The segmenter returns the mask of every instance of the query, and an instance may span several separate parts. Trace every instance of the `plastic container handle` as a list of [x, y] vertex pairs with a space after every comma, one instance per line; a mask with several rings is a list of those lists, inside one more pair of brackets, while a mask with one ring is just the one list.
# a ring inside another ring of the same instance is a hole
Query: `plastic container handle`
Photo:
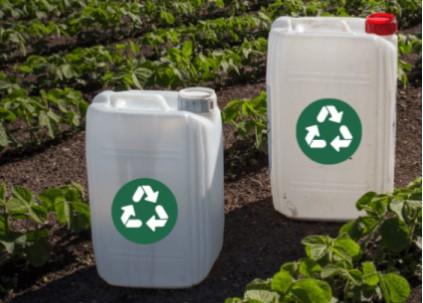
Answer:
[[302, 20], [296, 24], [294, 22], [294, 27], [297, 32], [318, 32], [322, 31], [327, 32], [351, 32], [351, 28], [345, 20], [340, 19], [336, 19], [316, 20], [304, 18], [304, 20]]
[[123, 93], [116, 93], [111, 96], [110, 101], [110, 105], [116, 108], [133, 109], [151, 111], [158, 111], [156, 110], [164, 111], [168, 111], [170, 108], [164, 97], [158, 94], [133, 92], [127, 92]]

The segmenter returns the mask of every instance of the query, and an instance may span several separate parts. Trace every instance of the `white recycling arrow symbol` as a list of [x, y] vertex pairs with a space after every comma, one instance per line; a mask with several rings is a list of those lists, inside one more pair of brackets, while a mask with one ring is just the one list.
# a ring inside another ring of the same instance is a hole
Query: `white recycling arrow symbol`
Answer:
[[340, 123], [342, 121], [343, 113], [344, 112], [338, 112], [335, 106], [331, 105], [327, 105], [322, 107], [317, 117], [317, 121], [321, 123], [325, 121], [328, 116], [330, 115], [330, 116], [329, 120], [336, 123]]
[[157, 227], [164, 227], [167, 222], [168, 218], [168, 216], [165, 210], [161, 205], [157, 205], [155, 208], [156, 214], [158, 215], [158, 219], [156, 219], [155, 215], [151, 216], [147, 222], [146, 224], [153, 232], [155, 231]]
[[122, 206], [123, 213], [121, 217], [121, 220], [124, 225], [128, 228], [138, 228], [142, 226], [142, 221], [138, 219], [132, 219], [130, 218], [135, 216], [135, 211], [133, 205], [128, 205], [123, 207]]
[[326, 146], [326, 140], [316, 139], [314, 138], [320, 136], [320, 134], [319, 129], [317, 125], [312, 125], [314, 126], [307, 127], [306, 129], [308, 132], [305, 139], [308, 144], [311, 148], [325, 148]]
[[336, 138], [332, 140], [331, 145], [337, 152], [339, 152], [341, 148], [345, 148], [349, 147], [351, 143], [353, 138], [347, 126], [343, 125], [340, 128], [341, 136], [342, 134], [343, 139], [340, 138], [340, 136], [334, 137]]
[[[326, 148], [327, 144], [326, 140], [320, 138], [320, 133], [318, 125], [312, 125], [307, 127], [306, 126], [307, 133], [305, 139], [310, 148], [315, 149], [321, 149]], [[329, 121], [340, 124], [342, 121], [343, 116], [343, 112], [337, 110], [335, 106], [331, 105], [327, 105], [322, 107], [318, 114], [316, 118], [319, 123], [324, 123], [329, 116]], [[341, 125], [339, 129], [341, 136], [337, 136], [329, 143], [338, 153], [343, 148], [348, 148], [352, 141], [353, 137], [350, 131], [346, 125]]]
[[159, 193], [158, 191], [154, 192], [150, 185], [144, 185], [142, 186], [138, 186], [132, 198], [135, 203], [137, 203], [141, 201], [145, 193], [146, 197], [145, 200], [149, 202], [156, 203]]
[[[132, 197], [133, 202], [136, 203], [140, 202], [144, 198], [145, 202], [155, 203], [158, 201], [159, 191], [155, 191], [148, 185], [143, 185], [137, 187]], [[138, 219], [133, 219], [136, 215], [134, 206], [131, 204], [121, 208], [123, 212], [121, 216], [121, 221], [125, 226], [127, 228], [139, 228], [143, 226], [143, 222]], [[165, 226], [168, 220], [168, 215], [163, 206], [158, 205], [154, 208], [158, 218], [154, 215], [149, 218], [146, 224], [154, 233], [157, 228]]]

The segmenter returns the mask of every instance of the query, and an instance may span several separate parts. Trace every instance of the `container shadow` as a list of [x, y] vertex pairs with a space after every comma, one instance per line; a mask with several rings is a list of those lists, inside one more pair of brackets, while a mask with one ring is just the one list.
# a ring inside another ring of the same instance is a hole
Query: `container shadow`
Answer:
[[308, 222], [291, 220], [274, 211], [270, 197], [263, 200], [248, 204], [227, 214], [225, 218], [225, 237], [223, 249], [209, 276], [201, 283], [193, 288], [180, 290], [144, 289], [137, 289], [114, 287], [108, 285], [99, 277], [94, 266], [83, 268], [69, 275], [54, 281], [37, 290], [24, 293], [9, 302], [24, 302], [57, 302], [59, 299], [61, 303], [73, 302], [141, 302], [145, 303], [190, 302], [214, 303], [223, 302], [225, 298], [240, 295], [244, 287], [248, 282], [257, 277], [264, 278], [272, 276], [279, 268], [280, 264], [303, 256], [303, 248], [299, 242], [305, 235], [324, 233], [334, 235], [339, 227], [338, 223]]

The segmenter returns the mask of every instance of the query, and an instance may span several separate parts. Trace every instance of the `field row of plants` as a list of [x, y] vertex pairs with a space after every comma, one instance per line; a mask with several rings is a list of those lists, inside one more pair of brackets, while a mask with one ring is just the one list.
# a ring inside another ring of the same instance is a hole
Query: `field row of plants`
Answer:
[[341, 226], [337, 237], [333, 238], [326, 235], [313, 235], [305, 237], [302, 242], [305, 248], [305, 256], [300, 259], [282, 264], [279, 272], [269, 279], [256, 279], [247, 285], [242, 297], [226, 299], [225, 303], [269, 303], [292, 302], [324, 303], [335, 302], [378, 302], [397, 303], [406, 302], [410, 294], [409, 281], [421, 280], [422, 186], [420, 178], [406, 187], [395, 190], [392, 194], [378, 194], [370, 192], [362, 196], [356, 203], [357, 208], [366, 214]]
[[[9, 75], [22, 86], [29, 87], [34, 91], [38, 88], [56, 87], [62, 85], [72, 85], [82, 89], [87, 86], [101, 87], [109, 84], [106, 79], [119, 77], [119, 75], [110, 75], [120, 70], [128, 70], [127, 66], [132, 65], [134, 70], [143, 68], [146, 74], [149, 69], [151, 75], [157, 68], [153, 65], [160, 65], [164, 62], [175, 63], [180, 60], [187, 62], [203, 57], [205, 62], [210, 57], [216, 57], [213, 49], [223, 49], [219, 52], [230, 52], [230, 49], [236, 50], [240, 44], [248, 45], [247, 40], [252, 40], [267, 35], [267, 31], [270, 20], [251, 15], [237, 17], [221, 18], [206, 21], [202, 21], [195, 25], [183, 26], [168, 30], [162, 29], [151, 32], [136, 39], [114, 44], [107, 47], [101, 45], [83, 48], [78, 48], [66, 53], [59, 53], [47, 56], [40, 56], [34, 55], [30, 56], [23, 62], [14, 65]], [[155, 84], [163, 86], [178, 85], [159, 81], [156, 83], [144, 83], [139, 79], [134, 83], [138, 88]], [[117, 83], [118, 87], [129, 86], [133, 83]], [[184, 73], [183, 66], [179, 66], [180, 74]], [[247, 47], [242, 46], [244, 54], [248, 52]], [[182, 83], [176, 80], [168, 82]]]
[[[280, 1], [225, 1], [181, 0], [176, 2], [160, 1], [155, 2], [134, 0], [123, 3], [119, 1], [71, 1], [65, 5], [64, 1], [53, 0], [50, 6], [48, 1], [36, 1], [32, 5], [19, 2], [15, 7], [8, 1], [4, 0], [2, 6], [5, 15], [16, 16], [9, 22], [3, 22], [0, 27], [0, 50], [3, 61], [21, 57], [33, 53], [42, 53], [49, 50], [48, 46], [52, 45], [51, 50], [56, 51], [58, 45], [72, 47], [79, 45], [108, 42], [138, 35], [152, 30], [156, 27], [167, 27], [185, 23], [188, 20], [211, 18], [218, 16], [229, 16], [235, 14], [242, 14], [249, 10], [260, 8], [260, 12], [272, 19], [280, 15], [357, 15], [364, 16], [373, 11], [387, 11], [395, 13], [400, 19], [401, 24], [406, 25], [417, 22], [421, 16], [417, 2], [404, 0], [391, 2], [381, 1], [325, 1], [305, 1], [300, 0]], [[43, 20], [38, 17], [29, 21], [15, 21], [20, 16], [35, 12], [54, 11], [56, 7], [69, 8], [73, 2], [77, 2], [74, 7], [81, 7], [63, 19], [51, 19]], [[37, 10], [37, 4], [44, 9]]]
[[[104, 47], [100, 46], [78, 48], [66, 53], [60, 53], [47, 56], [32, 55], [23, 62], [15, 64], [6, 74], [0, 74], [0, 107], [3, 113], [0, 117], [0, 147], [13, 150], [27, 145], [39, 144], [46, 141], [39, 138], [52, 139], [61, 134], [62, 125], [78, 128], [86, 106], [81, 94], [75, 91], [69, 106], [64, 106], [65, 102], [59, 107], [53, 102], [46, 102], [42, 95], [57, 94], [61, 89], [70, 90], [69, 87], [84, 91], [105, 88], [123, 89], [138, 88], [173, 88], [201, 83], [218, 87], [241, 81], [256, 79], [263, 75], [266, 50], [266, 40], [260, 37], [266, 35], [271, 19], [262, 13], [255, 15], [247, 15], [203, 21], [195, 25], [181, 26], [171, 30], [158, 29], [137, 39]], [[250, 127], [246, 130], [241, 129], [245, 126], [234, 125], [245, 134], [253, 131], [255, 146], [260, 150], [265, 150], [265, 127], [258, 132], [256, 127], [266, 119], [265, 104], [260, 102], [261, 117], [234, 117], [246, 126], [250, 120]], [[406, 55], [412, 53], [421, 52], [421, 39], [413, 35], [400, 36], [399, 43], [400, 55]], [[399, 79], [405, 86], [408, 82], [408, 75], [412, 70], [412, 66], [400, 58], [399, 65]], [[16, 134], [16, 125], [27, 131], [28, 135]], [[149, 45], [148, 50], [143, 52], [143, 45]], [[50, 90], [54, 93], [45, 92], [40, 90]], [[18, 123], [23, 120], [23, 126]]]
[[25, 90], [21, 89], [15, 90], [12, 94], [5, 97], [0, 100], [0, 148], [4, 150], [12, 148], [16, 150], [23, 150], [29, 148], [38, 146], [48, 139], [54, 139], [62, 135], [67, 132], [71, 132], [79, 128], [83, 122], [88, 104], [81, 94], [81, 93], [70, 88], [65, 88], [61, 89], [52, 89], [47, 91], [41, 90], [39, 96], [29, 96]]
[[[17, 268], [16, 264], [23, 268], [30, 266], [38, 267], [43, 265], [49, 260], [52, 247], [51, 237], [55, 231], [59, 231], [67, 233], [79, 233], [89, 229], [90, 221], [89, 208], [84, 196], [84, 189], [78, 184], [73, 184], [47, 189], [38, 195], [21, 186], [14, 186], [8, 189], [3, 182], [0, 186], [0, 267], [14, 272]], [[0, 276], [0, 295], [15, 287], [16, 281], [11, 277]]]
[[190, 20], [211, 18], [224, 15], [229, 16], [235, 13], [240, 14], [251, 9], [257, 5], [255, 0], [245, 1], [227, 1], [181, 0], [173, 2], [165, 1], [146, 1], [134, 0], [122, 2], [118, 1], [94, 1], [81, 2], [82, 11], [74, 10], [72, 14], [61, 20], [42, 20], [38, 18], [27, 21], [17, 21], [3, 22], [0, 27], [0, 51], [3, 61], [21, 57], [31, 53], [40, 53], [58, 50], [58, 46], [81, 45], [96, 43], [104, 43], [138, 35], [152, 30], [156, 27], [165, 27], [178, 25]]
[[[106, 50], [95, 53], [103, 56], [104, 62], [92, 64], [70, 65], [65, 63], [56, 67], [59, 71], [54, 79], [51, 75], [46, 75], [45, 81], [59, 81], [62, 76], [64, 82], [75, 85], [86, 83], [91, 80], [90, 85], [95, 87], [134, 88], [161, 87], [166, 88], [203, 83], [213, 84], [218, 86], [238, 78], [246, 79], [257, 74], [259, 68], [263, 67], [267, 42], [262, 38], [250, 42], [246, 41], [239, 46], [229, 49], [213, 51], [208, 54], [199, 53], [195, 55], [192, 44], [189, 40], [179, 48], [173, 48], [169, 50], [168, 54], [155, 61], [144, 59], [129, 59], [116, 54], [112, 57]], [[55, 138], [60, 132], [60, 125], [64, 124], [72, 127], [78, 127], [84, 114], [87, 104], [80, 92], [67, 87], [60, 89], [40, 90], [38, 95], [29, 95], [28, 90], [21, 88], [29, 86], [9, 82], [5, 79], [2, 86], [6, 93], [0, 101], [0, 133], [4, 139], [0, 141], [0, 147], [12, 149], [21, 147], [22, 141], [32, 145], [41, 142], [36, 134], [47, 131], [49, 138]], [[25, 139], [20, 135], [15, 136], [12, 130], [18, 124], [17, 130], [25, 131], [31, 140]], [[40, 76], [37, 81], [47, 87], [56, 85], [47, 85]], [[246, 66], [251, 67], [248, 73], [243, 72]], [[97, 66], [104, 67], [103, 71], [96, 70]], [[80, 57], [82, 63], [89, 57]], [[58, 60], [65, 59], [57, 56]]]

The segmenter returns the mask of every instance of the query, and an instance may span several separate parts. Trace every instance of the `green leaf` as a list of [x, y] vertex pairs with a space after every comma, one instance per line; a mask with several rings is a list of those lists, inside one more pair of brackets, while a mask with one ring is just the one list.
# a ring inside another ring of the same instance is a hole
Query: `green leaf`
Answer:
[[402, 200], [393, 200], [389, 205], [389, 209], [397, 215], [399, 219], [403, 221], [404, 219], [402, 214], [404, 203], [406, 201]]
[[257, 278], [255, 279], [249, 283], [247, 285], [245, 288], [246, 290], [250, 290], [254, 289], [259, 290], [271, 290], [271, 281], [273, 280], [269, 279], [264, 280], [262, 279]]
[[6, 202], [6, 206], [7, 212], [13, 215], [17, 214], [20, 215], [25, 214], [27, 210], [27, 206], [26, 202], [16, 198], [11, 198]]
[[293, 282], [294, 280], [290, 273], [284, 270], [281, 270], [273, 276], [271, 284], [271, 288], [276, 291], [283, 295], [289, 288]]
[[302, 241], [302, 244], [305, 245], [306, 251], [307, 256], [311, 259], [316, 261], [319, 260], [326, 255], [331, 240], [329, 237], [325, 236], [311, 235], [313, 236], [309, 236], [305, 237]]
[[51, 138], [53, 138], [55, 137], [54, 133], [54, 129], [53, 127], [50, 119], [45, 111], [41, 111], [39, 114], [38, 119], [39, 117], [39, 125], [43, 127], [46, 127], [48, 132], [48, 136]]
[[394, 217], [384, 221], [380, 228], [380, 232], [382, 237], [382, 242], [385, 247], [390, 250], [396, 252], [400, 252], [408, 247], [410, 243], [409, 240], [409, 233], [408, 226], [402, 221], [400, 221], [398, 217]]
[[8, 254], [13, 254], [15, 251], [15, 244], [14, 239], [3, 239], [1, 236], [0, 238], [0, 243], [4, 248]]
[[342, 274], [347, 271], [346, 270], [345, 268], [340, 265], [342, 264], [333, 264], [331, 263], [322, 268], [321, 274], [321, 278], [326, 279], [336, 275]]
[[89, 207], [87, 203], [86, 203], [75, 201], [70, 204], [71, 206], [71, 220], [69, 228], [72, 232], [80, 232], [89, 228], [90, 224], [90, 220]]
[[360, 217], [355, 220], [349, 222], [342, 226], [339, 233], [340, 236], [347, 234], [348, 236], [354, 240], [358, 240], [365, 235], [369, 234], [375, 227], [378, 224], [379, 220], [372, 216], [363, 216], [365, 217]]
[[192, 41], [189, 40], [185, 42], [184, 43], [182, 47], [182, 52], [184, 57], [186, 58], [190, 58], [192, 54], [193, 50], [193, 48]]
[[351, 239], [344, 236], [345, 237], [338, 238], [335, 240], [334, 245], [334, 249], [337, 255], [341, 257], [343, 259], [350, 262], [355, 258], [360, 255], [361, 251], [360, 245], [358, 243]]
[[68, 64], [64, 64], [60, 66], [59, 67], [59, 78], [60, 80], [64, 79], [68, 79], [72, 78], [74, 74], [72, 70], [72, 66]]
[[375, 192], [368, 192], [361, 197], [359, 199], [356, 203], [356, 206], [358, 210], [364, 210], [370, 203], [371, 199], [377, 195]]
[[6, 130], [3, 124], [4, 123], [0, 123], [0, 147], [4, 147], [8, 146], [10, 142], [8, 138]]
[[32, 198], [32, 193], [27, 189], [21, 186], [13, 186], [12, 189], [12, 196], [24, 202], [30, 203], [33, 201]]
[[62, 224], [66, 224], [69, 229], [70, 225], [70, 217], [71, 215], [69, 202], [63, 197], [61, 196], [55, 199], [54, 204], [54, 208], [57, 221]]
[[38, 196], [39, 199], [47, 210], [52, 211], [54, 210], [54, 203], [56, 199], [57, 198], [63, 196], [63, 191], [58, 188], [49, 188], [45, 190]]
[[1, 214], [0, 215], [0, 239], [6, 232], [6, 228], [7, 224], [6, 223], [7, 217], [5, 215]]
[[306, 258], [304, 258], [298, 262], [298, 269], [299, 277], [304, 278], [310, 278], [321, 271], [321, 266], [316, 262], [310, 259]]
[[332, 296], [332, 292], [331, 288], [329, 284], [321, 280], [313, 279], [303, 279], [295, 282], [291, 289], [291, 291], [295, 297], [300, 301], [298, 302], [307, 303], [330, 303]]
[[397, 274], [393, 273], [389, 273], [385, 275], [381, 275], [380, 280], [380, 284], [384, 300], [388, 303], [399, 303], [406, 302], [410, 294], [410, 288], [409, 284], [405, 278]]
[[[272, 291], [266, 290], [247, 290], [244, 295], [244, 300], [253, 300], [250, 302], [275, 303], [279, 303], [280, 297], [281, 296], [277, 293]], [[251, 301], [246, 301], [249, 302]]]
[[379, 275], [377, 270], [373, 262], [366, 261], [368, 262], [362, 262], [362, 268], [363, 274], [362, 279], [363, 277], [363, 283], [369, 286], [374, 287], [378, 285], [379, 281]]
[[48, 232], [45, 230], [38, 230], [34, 232], [31, 239], [29, 239], [32, 243], [26, 247], [25, 251], [28, 259], [28, 262], [35, 267], [39, 267], [43, 265], [48, 261], [51, 247], [48, 239]]
[[0, 206], [5, 206], [6, 200], [6, 195], [7, 191], [6, 184], [5, 182], [0, 182]]

